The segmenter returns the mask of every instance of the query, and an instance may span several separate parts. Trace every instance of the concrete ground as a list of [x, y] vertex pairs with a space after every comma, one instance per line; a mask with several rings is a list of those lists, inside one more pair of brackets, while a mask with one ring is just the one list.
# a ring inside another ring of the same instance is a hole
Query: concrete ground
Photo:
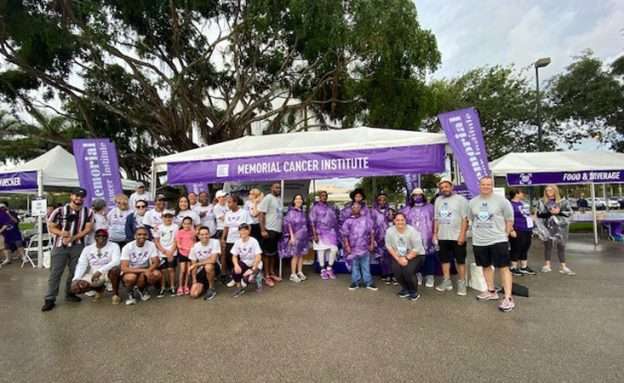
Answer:
[[[365, 290], [347, 291], [348, 279], [344, 274], [335, 281], [322, 281], [309, 270], [309, 280], [300, 285], [286, 282], [260, 295], [251, 292], [239, 299], [230, 298], [231, 291], [220, 286], [213, 302], [193, 301], [186, 297], [157, 299], [134, 306], [112, 306], [108, 298], [96, 304], [86, 299], [77, 305], [60, 301], [56, 309], [48, 313], [40, 313], [48, 273], [11, 265], [0, 270], [0, 382], [85, 382], [92, 381], [131, 382], [511, 382], [624, 382], [624, 245], [605, 242], [595, 250], [588, 236], [574, 237], [569, 246], [569, 264], [579, 274], [574, 277], [563, 276], [556, 272], [517, 279], [530, 288], [531, 298], [516, 298], [517, 309], [510, 313], [499, 313], [495, 303], [476, 302], [472, 290], [467, 298], [423, 288], [423, 297], [417, 302], [408, 302], [395, 297], [396, 287], [381, 286], [378, 292]], [[530, 260], [535, 269], [540, 266], [542, 247], [538, 242], [533, 248]]]

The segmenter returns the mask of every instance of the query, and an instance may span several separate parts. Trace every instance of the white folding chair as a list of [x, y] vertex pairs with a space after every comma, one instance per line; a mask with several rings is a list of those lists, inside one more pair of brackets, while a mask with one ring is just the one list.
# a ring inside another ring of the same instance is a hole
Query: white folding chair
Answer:
[[[22, 259], [22, 263], [21, 267], [23, 268], [26, 263], [30, 263], [33, 268], [37, 268], [31, 255], [33, 253], [38, 257], [39, 243], [39, 234], [34, 234], [30, 239], [27, 248], [24, 249], [24, 255]], [[43, 252], [51, 250], [51, 239], [49, 234], [45, 233], [42, 237], [42, 242]]]

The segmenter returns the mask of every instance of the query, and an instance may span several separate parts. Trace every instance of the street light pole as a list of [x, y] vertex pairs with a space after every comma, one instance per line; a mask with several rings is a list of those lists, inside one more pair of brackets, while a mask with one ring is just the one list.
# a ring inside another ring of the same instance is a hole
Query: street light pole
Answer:
[[541, 58], [536, 61], [534, 65], [535, 67], [536, 89], [536, 121], [538, 128], [538, 151], [543, 151], [543, 138], [542, 125], [540, 113], [541, 105], [539, 86], [539, 68], [544, 67], [550, 64], [551, 60], [548, 56], [547, 58]]

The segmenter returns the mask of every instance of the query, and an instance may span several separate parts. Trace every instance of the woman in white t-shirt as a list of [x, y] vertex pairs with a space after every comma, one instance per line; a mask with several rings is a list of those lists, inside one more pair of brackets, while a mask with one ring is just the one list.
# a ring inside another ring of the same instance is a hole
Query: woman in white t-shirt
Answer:
[[244, 206], [245, 210], [247, 210], [252, 219], [251, 224], [251, 236], [255, 238], [260, 242], [262, 237], [261, 238], [261, 233], [259, 221], [259, 212], [257, 208], [264, 196], [264, 195], [258, 188], [254, 188], [249, 191], [249, 197]]
[[193, 226], [197, 228], [200, 226], [200, 220], [199, 216], [195, 211], [191, 210], [189, 200], [187, 196], [181, 196], [178, 200], [176, 211], [176, 214], [174, 220], [174, 224], [180, 227], [184, 218], [189, 216], [192, 220]]
[[122, 248], [127, 242], [125, 229], [127, 217], [131, 212], [128, 205], [128, 197], [123, 194], [117, 194], [115, 198], [116, 207], [109, 212], [107, 216], [109, 227], [109, 240], [118, 244]]
[[263, 267], [261, 257], [262, 251], [257, 240], [250, 236], [250, 225], [246, 223], [242, 223], [238, 228], [240, 238], [236, 240], [231, 250], [232, 258], [234, 269], [233, 278], [236, 284], [237, 288], [233, 295], [236, 299], [245, 293], [247, 284], [255, 281], [257, 286], [255, 291], [259, 292], [262, 291], [262, 275], [261, 271]]
[[214, 281], [217, 270], [217, 257], [220, 253], [220, 245], [218, 240], [212, 239], [210, 230], [206, 227], [200, 227], [198, 231], [199, 242], [196, 242], [190, 250], [189, 258], [192, 263], [189, 269], [189, 273], [192, 277], [192, 283], [190, 295], [193, 298], [198, 298], [202, 293], [206, 286], [206, 292], [204, 296], [204, 300], [212, 300], [217, 295], [214, 286]]
[[[234, 244], [240, 237], [239, 226], [244, 223], [251, 224], [252, 220], [247, 210], [241, 208], [242, 202], [239, 196], [233, 195], [227, 196], [227, 205], [229, 210], [226, 213], [224, 219], [224, 228], [221, 240], [221, 245], [225, 250], [225, 256], [222, 255], [221, 264], [224, 273], [230, 273], [233, 267], [231, 250]], [[235, 282], [229, 281], [227, 284], [228, 287], [233, 287]]]

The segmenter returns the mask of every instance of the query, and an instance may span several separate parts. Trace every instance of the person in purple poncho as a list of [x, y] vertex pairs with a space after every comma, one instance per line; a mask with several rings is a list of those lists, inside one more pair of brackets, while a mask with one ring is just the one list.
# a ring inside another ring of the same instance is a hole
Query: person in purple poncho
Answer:
[[339, 227], [351, 216], [352, 210], [352, 204], [356, 202], [361, 205], [361, 214], [369, 217], [369, 210], [366, 204], [366, 198], [364, 193], [362, 189], [358, 188], [350, 193], [351, 202], [348, 202], [342, 210], [341, 208], [339, 219]]
[[6, 245], [5, 236], [13, 224], [12, 220], [6, 209], [6, 205], [0, 203], [0, 256], [4, 256], [5, 258], [0, 265], [0, 267], [9, 263], [10, 263], [10, 256], [5, 247]]
[[425, 262], [421, 273], [425, 275], [425, 286], [430, 288], [434, 286], [434, 276], [438, 267], [439, 269], [439, 263], [435, 255], [435, 248], [432, 241], [434, 224], [434, 206], [428, 202], [423, 190], [420, 188], [415, 188], [412, 192], [407, 205], [401, 211], [407, 218], [407, 223], [412, 226], [420, 233], [426, 253]]
[[[336, 209], [328, 204], [328, 193], [322, 190], [319, 194], [319, 201], [315, 202], [310, 211], [309, 217], [313, 240], [313, 247], [316, 252], [319, 265], [321, 269], [320, 275], [323, 280], [336, 279], [333, 268], [338, 250], [338, 238], [337, 234], [338, 222], [338, 218]], [[327, 259], [327, 266], [324, 265]]]
[[392, 215], [390, 207], [387, 201], [387, 195], [382, 192], [377, 195], [370, 213], [375, 226], [375, 239], [376, 243], [375, 254], [380, 266], [382, 279], [389, 286], [393, 281], [398, 284], [397, 278], [393, 278], [392, 267], [392, 259], [385, 246], [385, 236], [386, 230], [390, 227], [392, 220]]
[[282, 236], [279, 243], [278, 250], [280, 258], [291, 258], [291, 272], [290, 279], [292, 282], [299, 283], [307, 279], [302, 270], [303, 264], [303, 257], [308, 253], [309, 249], [310, 236], [308, 228], [308, 220], [304, 208], [304, 198], [300, 193], [294, 196], [291, 206], [283, 219]]
[[19, 259], [23, 259], [24, 255], [24, 240], [19, 225], [19, 218], [17, 213], [9, 209], [8, 202], [5, 201], [4, 203], [0, 204], [0, 210], [3, 210], [9, 216], [9, 222], [3, 233], [7, 257], [3, 263], [4, 264], [10, 263], [11, 259], [10, 252], [14, 253], [15, 258]]
[[363, 214], [360, 202], [353, 202], [351, 206], [351, 215], [344, 222], [341, 227], [341, 234], [343, 242], [343, 247], [346, 259], [352, 263], [352, 282], [348, 290], [354, 290], [359, 288], [360, 282], [364, 283], [367, 289], [375, 291], [378, 289], [373, 282], [372, 276], [370, 272], [370, 255], [374, 248], [375, 243], [374, 236], [374, 226], [372, 221], [369, 216]]

